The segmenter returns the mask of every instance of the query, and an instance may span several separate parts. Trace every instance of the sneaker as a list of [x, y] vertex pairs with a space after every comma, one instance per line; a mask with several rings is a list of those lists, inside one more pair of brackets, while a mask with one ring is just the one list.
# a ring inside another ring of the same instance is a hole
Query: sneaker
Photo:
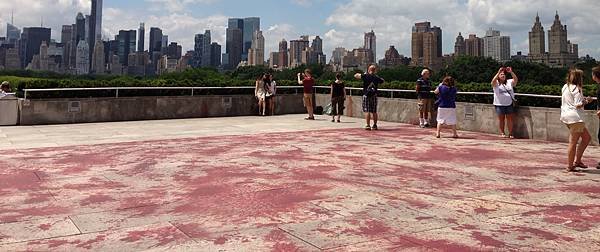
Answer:
[[365, 128], [365, 130], [370, 131], [371, 131], [371, 128], [368, 124]]
[[596, 167], [598, 169], [600, 169], [600, 162], [599, 162]]
[[424, 124], [420, 124], [419, 127], [421, 128], [425, 128]]
[[378, 130], [378, 126], [375, 124], [374, 126], [373, 124], [372, 130]]
[[337, 123], [341, 123], [341, 120], [337, 120]]
[[425, 125], [424, 123], [424, 128], [429, 128], [430, 126], [427, 122]]

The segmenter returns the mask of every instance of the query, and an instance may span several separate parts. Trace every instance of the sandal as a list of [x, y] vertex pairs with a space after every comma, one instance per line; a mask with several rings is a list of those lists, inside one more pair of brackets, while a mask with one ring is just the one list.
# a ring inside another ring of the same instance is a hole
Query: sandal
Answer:
[[575, 163], [574, 166], [575, 167], [586, 169], [588, 168], [588, 166], [581, 162], [577, 162], [579, 163]]
[[565, 169], [566, 174], [567, 173], [572, 173], [577, 172], [579, 171], [575, 168], [577, 167], [569, 167]]

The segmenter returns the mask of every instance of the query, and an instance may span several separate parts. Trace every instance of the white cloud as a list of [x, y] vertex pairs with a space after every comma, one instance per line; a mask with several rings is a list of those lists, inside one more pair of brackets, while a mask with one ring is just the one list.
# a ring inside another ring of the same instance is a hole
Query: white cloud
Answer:
[[310, 7], [312, 5], [312, 1], [310, 0], [290, 0], [292, 3], [298, 5], [306, 7]]
[[156, 10], [165, 11], [165, 7], [169, 12], [181, 12], [185, 10], [187, 6], [194, 4], [208, 4], [216, 2], [218, 0], [146, 0], [146, 2], [148, 2], [152, 4], [152, 5], [151, 9]]

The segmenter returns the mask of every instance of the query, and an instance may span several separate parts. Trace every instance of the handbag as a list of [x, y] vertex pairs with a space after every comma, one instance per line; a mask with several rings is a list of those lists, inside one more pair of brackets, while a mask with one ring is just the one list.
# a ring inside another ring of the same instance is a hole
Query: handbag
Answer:
[[513, 93], [510, 92], [506, 86], [506, 84], [502, 84], [507, 92], [508, 92], [512, 100], [512, 102], [511, 106], [512, 106], [514, 111], [516, 112], [519, 108], [519, 103], [518, 101], [513, 94]]
[[374, 88], [374, 83], [371, 83], [367, 88], [365, 95], [368, 97], [371, 97], [375, 95], [376, 93], [375, 86]]
[[325, 106], [324, 111], [325, 114], [328, 115], [332, 115], [333, 112], [332, 103], [329, 103], [329, 104]]

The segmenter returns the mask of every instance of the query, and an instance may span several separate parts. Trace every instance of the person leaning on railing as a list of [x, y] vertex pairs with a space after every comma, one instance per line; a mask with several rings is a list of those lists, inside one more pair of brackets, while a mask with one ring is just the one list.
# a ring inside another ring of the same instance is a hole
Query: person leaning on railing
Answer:
[[[583, 93], [583, 71], [579, 69], [570, 69], [567, 79], [567, 83], [562, 87], [561, 112], [560, 120], [566, 125], [569, 130], [570, 134], [568, 150], [568, 166], [566, 170], [568, 172], [575, 172], [577, 168], [588, 168], [582, 161], [583, 155], [591, 140], [591, 137], [583, 119], [584, 117], [584, 106], [590, 102], [591, 102], [591, 98], [584, 98]], [[581, 139], [581, 143], [577, 146], [580, 139]]]
[[[513, 107], [515, 99], [514, 87], [516, 87], [519, 81], [517, 76], [511, 67], [501, 67], [492, 80], [491, 84], [493, 88], [494, 96], [494, 103], [499, 122], [499, 129], [501, 137], [506, 138], [505, 131], [506, 124], [507, 124], [509, 132], [508, 138], [514, 138], [513, 130], [514, 126], [513, 121], [513, 116], [516, 112]], [[512, 79], [507, 79], [507, 74], [511, 74]]]

